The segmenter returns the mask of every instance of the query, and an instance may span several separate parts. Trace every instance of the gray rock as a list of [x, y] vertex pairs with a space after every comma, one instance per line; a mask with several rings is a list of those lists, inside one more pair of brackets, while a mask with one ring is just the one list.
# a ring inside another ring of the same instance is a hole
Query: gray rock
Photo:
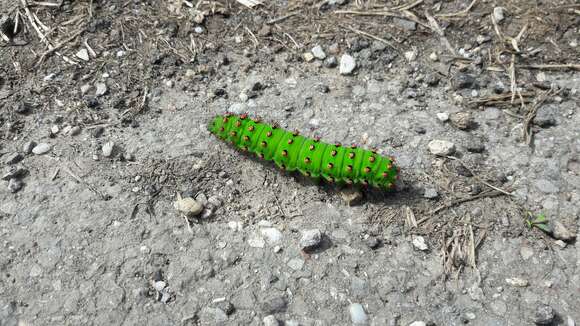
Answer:
[[451, 142], [444, 140], [432, 140], [428, 145], [429, 150], [432, 154], [436, 155], [445, 156], [453, 154], [455, 151], [455, 145]]
[[485, 146], [483, 142], [479, 139], [477, 138], [473, 138], [466, 141], [465, 146], [466, 150], [472, 153], [481, 153], [485, 150]]
[[302, 259], [296, 258], [295, 259], [291, 259], [287, 264], [290, 268], [296, 271], [301, 270], [304, 264], [304, 262]]
[[436, 189], [437, 188], [431, 187], [426, 187], [424, 193], [424, 198], [430, 199], [434, 199], [438, 197], [438, 193]]
[[552, 127], [550, 126], [555, 126], [557, 123], [554, 112], [555, 107], [551, 106], [547, 105], [549, 106], [541, 106], [538, 110], [533, 120], [534, 124], [535, 124], [543, 128]]
[[81, 130], [82, 129], [78, 126], [75, 126], [71, 128], [69, 133], [71, 136], [75, 136], [79, 134], [80, 134]]
[[482, 216], [483, 215], [483, 211], [482, 211], [481, 207], [478, 207], [474, 208], [471, 212], [472, 217], [477, 218]]
[[336, 55], [340, 53], [340, 45], [339, 47], [338, 43], [332, 43], [328, 48], [328, 52], [334, 55]]
[[368, 319], [368, 317], [363, 307], [360, 303], [352, 303], [349, 307], [349, 311], [352, 323], [356, 325], [366, 324]]
[[36, 142], [32, 141], [28, 141], [23, 145], [22, 150], [24, 154], [28, 154], [32, 153], [33, 148], [37, 145]]
[[219, 308], [207, 307], [206, 307], [201, 310], [200, 317], [202, 324], [207, 325], [215, 325], [219, 323], [223, 323], [227, 321], [228, 317], [226, 313], [220, 309]]
[[47, 153], [52, 150], [52, 145], [45, 143], [41, 143], [37, 145], [32, 149], [32, 153], [33, 153], [36, 155], [42, 155]]
[[490, 304], [491, 311], [497, 315], [502, 316], [504, 316], [507, 311], [507, 306], [505, 302], [501, 300], [494, 300], [496, 301], [492, 301]]
[[2, 176], [2, 180], [8, 181], [12, 179], [17, 179], [25, 175], [28, 171], [25, 169], [21, 167], [17, 166], [11, 166], [7, 172]]
[[307, 249], [314, 248], [319, 246], [322, 240], [322, 234], [320, 230], [318, 229], [313, 229], [309, 230], [306, 230], [302, 232], [302, 237], [300, 241], [300, 247], [303, 249]]
[[106, 94], [108, 90], [107, 85], [104, 83], [96, 83], [95, 86], [96, 87], [95, 96], [98, 97], [102, 96]]
[[326, 58], [326, 54], [320, 45], [318, 45], [313, 48], [312, 49], [311, 51], [315, 58], [320, 59], [318, 60], [323, 60]]
[[352, 74], [352, 73], [356, 67], [356, 63], [354, 58], [348, 54], [343, 54], [340, 61], [340, 66], [339, 68], [340, 74], [344, 75], [348, 75]]
[[536, 188], [542, 192], [547, 193], [555, 193], [559, 192], [559, 186], [548, 180], [544, 179], [538, 179], [540, 180], [536, 180], [535, 184]]
[[501, 7], [494, 7], [493, 11], [493, 15], [496, 21], [496, 22], [500, 23], [501, 22], [505, 19], [505, 8]]
[[356, 297], [358, 298], [362, 298], [368, 295], [369, 291], [369, 287], [367, 282], [365, 280], [358, 277], [353, 277], [351, 280], [351, 294]]
[[540, 304], [536, 309], [534, 319], [534, 323], [537, 325], [551, 325], [553, 322], [556, 316], [554, 310], [551, 306], [544, 304]]
[[10, 165], [15, 164], [19, 162], [24, 158], [22, 154], [18, 153], [12, 153], [7, 156], [4, 161], [6, 163], [4, 164]]
[[453, 88], [456, 90], [464, 89], [473, 87], [475, 84], [475, 77], [469, 74], [460, 73], [456, 75], [455, 75], [452, 81]]
[[260, 302], [260, 307], [263, 313], [267, 315], [270, 314], [282, 313], [286, 311], [287, 307], [287, 301], [285, 297], [280, 295], [272, 295], [267, 297]]
[[226, 300], [222, 300], [224, 301], [215, 302], [215, 306], [226, 313], [227, 315], [231, 315], [235, 310], [235, 308], [233, 304], [230, 301]]
[[13, 178], [9, 180], [8, 189], [13, 193], [15, 193], [22, 189], [23, 185], [24, 185], [22, 181], [18, 179]]
[[329, 56], [331, 57], [327, 57], [324, 61], [324, 66], [327, 68], [335, 68], [338, 64], [338, 62], [335, 56]]
[[115, 146], [114, 142], [106, 142], [102, 147], [103, 156], [106, 157], [111, 157], [113, 152], [114, 146]]
[[394, 19], [393, 17], [393, 23], [398, 26], [406, 30], [413, 31], [415, 31], [417, 26], [417, 23], [412, 21], [395, 17]]
[[372, 249], [375, 249], [379, 247], [381, 243], [381, 241], [376, 237], [369, 237], [365, 242], [368, 247]]
[[264, 326], [279, 326], [280, 324], [276, 317], [272, 315], [269, 315], [263, 318], [263, 320]]

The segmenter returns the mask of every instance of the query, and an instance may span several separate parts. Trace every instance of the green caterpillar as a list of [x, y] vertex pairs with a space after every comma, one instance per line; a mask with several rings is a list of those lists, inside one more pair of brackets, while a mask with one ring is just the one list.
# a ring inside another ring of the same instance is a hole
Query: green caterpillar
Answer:
[[395, 166], [393, 158], [378, 155], [375, 151], [366, 150], [354, 146], [344, 147], [339, 144], [333, 145], [322, 142], [318, 139], [313, 139], [302, 136], [297, 132], [289, 132], [279, 128], [276, 124], [271, 125], [262, 122], [258, 119], [249, 119], [246, 114], [238, 115], [228, 113], [215, 117], [209, 126], [209, 130], [218, 137], [233, 144], [242, 151], [248, 151], [254, 153], [260, 158], [266, 160], [273, 160], [279, 168], [289, 171], [298, 171], [307, 176], [317, 179], [322, 178], [329, 183], [370, 185], [382, 189], [391, 189], [395, 187], [395, 183], [398, 178], [399, 169]]

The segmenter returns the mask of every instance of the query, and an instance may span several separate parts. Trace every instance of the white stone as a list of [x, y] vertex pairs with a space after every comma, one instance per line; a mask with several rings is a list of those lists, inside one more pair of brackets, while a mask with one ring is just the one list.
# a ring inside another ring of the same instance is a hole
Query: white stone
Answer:
[[264, 326], [278, 326], [280, 325], [278, 319], [277, 321], [276, 317], [272, 315], [269, 315], [263, 318], [263, 320]]
[[167, 283], [163, 281], [158, 281], [154, 283], [153, 287], [159, 292], [161, 292], [167, 285]]
[[311, 51], [315, 58], [320, 59], [318, 60], [323, 60], [326, 58], [326, 54], [320, 45], [318, 45], [313, 48], [312, 49]]
[[417, 56], [417, 52], [415, 51], [408, 51], [403, 54], [408, 62], [412, 62], [416, 60]]
[[354, 58], [348, 54], [343, 54], [343, 55], [340, 60], [340, 66], [339, 68], [340, 74], [344, 75], [348, 75], [352, 73], [356, 67], [356, 63]]
[[349, 308], [349, 311], [352, 323], [356, 325], [366, 324], [368, 319], [367, 315], [362, 305], [358, 303], [352, 303]]
[[505, 9], [502, 7], [495, 7], [493, 10], [493, 14], [496, 21], [496, 22], [500, 23], [501, 22], [505, 19]]
[[426, 323], [422, 321], [415, 321], [410, 324], [408, 325], [411, 326], [426, 326]]
[[527, 287], [529, 283], [527, 280], [515, 277], [513, 278], [506, 278], [505, 282], [512, 286], [517, 287]]
[[429, 55], [429, 59], [434, 62], [437, 62], [439, 59], [438, 55], [436, 54], [438, 53], [433, 52]]
[[429, 249], [427, 243], [426, 245], [425, 239], [421, 236], [413, 236], [412, 243], [415, 248], [422, 251], [425, 251]]
[[449, 113], [445, 112], [439, 112], [441, 113], [437, 113], [437, 117], [441, 122], [445, 122], [449, 120]]
[[49, 144], [45, 143], [41, 143], [37, 145], [32, 149], [32, 153], [33, 153], [36, 155], [40, 155], [48, 153], [52, 148], [53, 147]]
[[111, 157], [114, 147], [115, 146], [113, 142], [106, 142], [102, 147], [103, 156], [106, 157]]
[[439, 155], [444, 156], [449, 155], [455, 152], [455, 145], [451, 142], [443, 140], [433, 140], [428, 144], [428, 148], [431, 153], [435, 155]]
[[264, 248], [265, 244], [265, 240], [262, 238], [257, 236], [248, 240], [248, 245], [249, 243], [250, 247], [257, 248]]
[[84, 49], [80, 49], [76, 54], [76, 56], [82, 60], [87, 61], [91, 60], [90, 59], [89, 54], [87, 50], [88, 49], [82, 48]]
[[260, 233], [265, 237], [266, 241], [270, 244], [276, 243], [282, 240], [283, 236], [281, 232], [275, 228], [264, 228], [260, 230]]
[[105, 83], [96, 83], [96, 89], [95, 94], [97, 97], [105, 95], [107, 92], [108, 91], [107, 86]]

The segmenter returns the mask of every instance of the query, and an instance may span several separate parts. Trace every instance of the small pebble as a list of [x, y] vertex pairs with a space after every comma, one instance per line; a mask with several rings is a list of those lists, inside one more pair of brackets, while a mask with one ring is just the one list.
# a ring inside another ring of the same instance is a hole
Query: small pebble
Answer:
[[360, 303], [352, 303], [349, 308], [349, 311], [351, 318], [352, 323], [356, 325], [357, 324], [366, 324], [368, 318], [366, 313], [363, 307]]
[[9, 180], [8, 189], [13, 193], [15, 193], [22, 189], [23, 185], [24, 185], [22, 181], [18, 179], [13, 178]]
[[439, 59], [438, 55], [436, 54], [438, 53], [433, 52], [429, 55], [429, 59], [434, 62], [437, 62]]
[[505, 9], [502, 7], [495, 7], [493, 10], [493, 14], [496, 21], [498, 23], [502, 22], [505, 18]]
[[324, 61], [324, 66], [327, 68], [335, 68], [338, 64], [338, 62], [335, 56], [329, 56], [331, 57], [327, 57]]
[[51, 152], [52, 146], [49, 144], [45, 143], [41, 143], [37, 145], [32, 149], [32, 153], [33, 153], [36, 155], [42, 155], [48, 153], [50, 150]]
[[304, 260], [297, 258], [293, 259], [291, 259], [287, 264], [290, 268], [296, 271], [301, 270], [304, 264]]
[[430, 199], [434, 199], [438, 197], [439, 196], [437, 191], [436, 188], [432, 187], [426, 187], [424, 193], [424, 198]]
[[313, 48], [312, 49], [311, 51], [315, 58], [320, 59], [318, 60], [323, 60], [326, 58], [326, 54], [320, 45], [318, 45]]
[[540, 304], [536, 309], [534, 320], [535, 325], [550, 325], [553, 323], [556, 316], [554, 310], [551, 306], [544, 304]]
[[71, 128], [69, 133], [71, 136], [75, 136], [79, 134], [80, 134], [81, 130], [82, 129], [78, 126], [75, 126]]
[[53, 125], [51, 128], [51, 133], [54, 135], [58, 134], [60, 131], [60, 129], [58, 125]]
[[314, 60], [315, 56], [310, 52], [307, 52], [303, 54], [303, 57], [306, 62], [312, 62], [310, 61]]
[[96, 83], [96, 87], [95, 96], [99, 97], [104, 95], [107, 93], [108, 89], [106, 84], [104, 83]]
[[272, 315], [269, 315], [263, 318], [263, 320], [264, 326], [278, 326], [280, 325], [278, 319], [277, 321], [276, 317]]
[[318, 229], [312, 229], [310, 230], [306, 230], [302, 232], [302, 237], [300, 241], [300, 245], [302, 249], [310, 249], [319, 246], [322, 240], [322, 234], [320, 230]]
[[194, 199], [189, 197], [183, 198], [178, 194], [177, 199], [174, 203], [175, 209], [189, 217], [198, 215], [203, 211], [203, 206]]
[[262, 228], [260, 231], [261, 233], [265, 238], [267, 242], [271, 244], [276, 243], [282, 240], [283, 236], [282, 234], [278, 229], [274, 228]]
[[470, 112], [456, 112], [451, 115], [450, 118], [452, 125], [458, 128], [458, 129], [465, 130], [470, 129], [473, 124], [472, 116]]
[[18, 153], [12, 153], [7, 156], [4, 162], [6, 163], [4, 164], [10, 165], [15, 164], [19, 162], [24, 158], [22, 154]]
[[349, 75], [353, 72], [356, 67], [356, 63], [354, 58], [348, 54], [343, 54], [340, 61], [340, 65], [339, 70], [340, 74], [345, 75]]
[[411, 326], [426, 326], [427, 324], [425, 322], [421, 321], [415, 321], [410, 324], [408, 325]]
[[515, 278], [506, 278], [505, 281], [510, 285], [514, 287], [527, 287], [529, 283], [527, 280], [519, 278]]
[[33, 148], [37, 145], [36, 142], [32, 141], [28, 141], [23, 145], [22, 150], [24, 154], [28, 154], [32, 153]]
[[103, 156], [106, 157], [111, 157], [115, 144], [114, 146], [114, 142], [106, 142], [102, 147]]
[[444, 140], [432, 140], [428, 145], [429, 150], [432, 154], [436, 155], [445, 156], [453, 154], [455, 151], [455, 145], [451, 142]]
[[424, 251], [428, 250], [428, 246], [425, 241], [425, 239], [421, 236], [413, 236], [412, 243], [415, 248], [419, 250]]
[[437, 117], [439, 121], [444, 122], [448, 121], [449, 119], [449, 113], [445, 112], [439, 112], [441, 113], [437, 113]]
[[380, 246], [381, 242], [377, 237], [370, 237], [365, 241], [367, 246], [372, 249], [376, 249]]
[[156, 291], [160, 292], [164, 289], [166, 288], [167, 284], [165, 281], [156, 281], [153, 286], [154, 287]]
[[89, 61], [90, 59], [89, 54], [87, 50], [88, 49], [82, 48], [84, 49], [79, 50], [76, 54], [77, 57], [84, 61]]

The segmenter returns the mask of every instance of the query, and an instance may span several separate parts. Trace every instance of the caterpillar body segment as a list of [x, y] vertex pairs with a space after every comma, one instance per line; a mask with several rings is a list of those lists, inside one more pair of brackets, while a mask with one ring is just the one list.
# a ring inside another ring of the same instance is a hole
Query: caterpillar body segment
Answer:
[[251, 119], [244, 115], [225, 114], [225, 115], [216, 116], [208, 127], [211, 132], [221, 139], [231, 143], [241, 150], [254, 153], [260, 158], [273, 161], [278, 167], [287, 171], [298, 171], [304, 175], [317, 179], [321, 178], [331, 183], [368, 185], [384, 189], [393, 189], [398, 175], [398, 169], [394, 164], [392, 158], [379, 155], [374, 151], [363, 149], [355, 146], [345, 147], [339, 144], [330, 144], [292, 132], [284, 130], [274, 125]]

